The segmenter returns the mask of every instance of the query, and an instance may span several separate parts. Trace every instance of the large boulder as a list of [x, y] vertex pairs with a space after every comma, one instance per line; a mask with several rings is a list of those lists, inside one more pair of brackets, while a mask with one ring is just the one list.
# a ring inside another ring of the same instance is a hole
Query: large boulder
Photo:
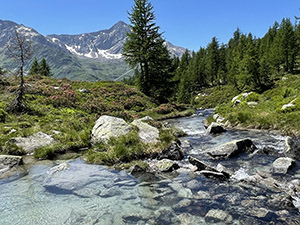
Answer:
[[158, 157], [159, 160], [162, 159], [178, 160], [182, 160], [184, 157], [184, 153], [180, 145], [180, 143], [174, 142], [167, 148], [168, 149], [163, 150], [161, 154]]
[[277, 159], [273, 162], [273, 170], [275, 173], [279, 173], [286, 174], [288, 170], [293, 164], [295, 162], [292, 158], [286, 157], [281, 157]]
[[142, 142], [147, 143], [155, 143], [158, 141], [159, 135], [159, 130], [155, 127], [152, 126], [145, 122], [147, 120], [152, 120], [151, 117], [145, 117], [145, 118], [134, 120], [131, 124], [139, 129], [138, 134], [139, 137]]
[[37, 133], [27, 137], [18, 137], [10, 139], [10, 142], [16, 144], [17, 146], [22, 148], [25, 152], [29, 154], [34, 152], [35, 149], [50, 145], [55, 143], [55, 142], [54, 138], [50, 135], [46, 134], [42, 132], [39, 132]]
[[101, 142], [107, 143], [111, 137], [119, 137], [125, 135], [130, 131], [132, 130], [132, 127], [123, 120], [123, 119], [115, 117], [104, 115], [99, 118], [96, 122], [92, 130], [91, 139], [92, 144], [95, 144]]
[[252, 141], [249, 139], [245, 139], [241, 140], [235, 140], [231, 142], [227, 143], [226, 143], [215, 148], [207, 151], [206, 153], [210, 156], [214, 158], [220, 159], [224, 159], [233, 157], [243, 152], [253, 152], [256, 148]]
[[217, 134], [225, 132], [226, 130], [223, 126], [217, 123], [213, 122], [212, 122], [210, 126], [207, 128], [206, 133], [209, 134]]

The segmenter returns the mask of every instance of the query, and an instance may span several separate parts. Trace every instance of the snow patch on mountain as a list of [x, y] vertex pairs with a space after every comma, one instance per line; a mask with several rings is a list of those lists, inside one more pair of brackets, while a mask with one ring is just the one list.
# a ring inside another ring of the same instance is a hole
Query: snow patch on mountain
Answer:
[[30, 37], [38, 36], [40, 35], [31, 28], [23, 26], [21, 26], [16, 29], [17, 31], [18, 32], [25, 36]]

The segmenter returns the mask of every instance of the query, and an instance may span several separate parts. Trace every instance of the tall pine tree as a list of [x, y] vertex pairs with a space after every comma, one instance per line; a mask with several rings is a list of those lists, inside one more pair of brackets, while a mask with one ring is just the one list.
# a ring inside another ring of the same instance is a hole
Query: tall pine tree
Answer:
[[137, 77], [140, 90], [145, 93], [145, 94], [154, 98], [161, 102], [165, 102], [171, 93], [169, 87], [172, 76], [171, 69], [172, 64], [169, 52], [165, 44], [165, 40], [162, 38], [162, 34], [158, 32], [160, 27], [155, 25], [155, 16], [152, 4], [145, 0], [135, 0], [132, 10], [129, 16], [131, 32], [127, 34], [127, 40], [124, 45], [123, 54], [125, 57], [125, 61], [133, 68], [137, 68], [138, 75]]

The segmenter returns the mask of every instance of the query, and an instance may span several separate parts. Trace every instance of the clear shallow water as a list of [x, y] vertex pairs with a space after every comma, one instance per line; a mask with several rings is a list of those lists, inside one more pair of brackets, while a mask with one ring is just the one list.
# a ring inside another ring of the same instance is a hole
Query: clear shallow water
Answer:
[[[135, 177], [123, 171], [115, 171], [103, 166], [85, 164], [82, 160], [69, 161], [70, 169], [54, 173], [51, 169], [57, 164], [52, 162], [41, 162], [28, 169], [28, 174], [19, 177], [0, 180], [0, 224], [6, 225], [15, 224], [25, 225], [40, 224], [99, 224], [103, 225], [116, 224], [251, 224], [292, 224], [299, 218], [298, 213], [293, 207], [284, 205], [275, 200], [280, 198], [280, 194], [254, 185], [221, 181], [206, 178], [201, 175], [185, 170], [180, 173], [162, 174], [158, 175], [148, 174], [140, 174]], [[285, 137], [262, 132], [248, 131], [230, 131], [218, 136], [207, 136], [202, 123], [203, 117], [175, 119], [169, 122], [185, 129], [189, 136], [182, 138], [182, 143], [186, 140], [190, 143], [191, 147], [185, 149], [187, 155], [199, 157], [202, 150], [236, 139], [249, 138], [253, 139], [256, 145], [260, 147], [267, 145], [272, 145], [279, 151], [283, 150]], [[270, 172], [270, 166], [276, 157], [259, 155], [251, 157], [244, 155], [234, 159], [219, 161], [212, 163], [221, 163], [234, 170], [243, 168], [251, 174], [260, 171]], [[223, 222], [206, 216], [212, 209], [219, 210], [219, 216], [227, 217]], [[297, 166], [287, 175], [287, 180], [298, 174], [299, 167]], [[256, 214], [263, 209], [268, 210], [268, 214], [263, 217]], [[187, 159], [180, 163], [186, 167]]]

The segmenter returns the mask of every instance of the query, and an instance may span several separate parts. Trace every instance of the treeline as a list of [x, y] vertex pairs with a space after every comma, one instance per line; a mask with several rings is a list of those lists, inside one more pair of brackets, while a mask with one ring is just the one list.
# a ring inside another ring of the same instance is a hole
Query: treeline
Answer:
[[177, 85], [174, 89], [174, 96], [179, 102], [186, 103], [190, 103], [193, 95], [197, 93], [201, 88], [227, 84], [233, 84], [238, 91], [253, 90], [260, 92], [269, 89], [272, 85], [274, 80], [278, 75], [288, 73], [295, 73], [298, 67], [298, 60], [300, 53], [300, 25], [293, 25], [290, 19], [283, 19], [280, 25], [277, 21], [268, 31], [263, 38], [256, 38], [250, 33], [246, 35], [237, 29], [227, 44], [220, 44], [215, 36], [206, 48], [202, 48], [197, 52], [191, 52], [186, 51], [180, 60], [174, 58], [174, 61], [178, 61], [178, 66], [175, 73], [174, 80]]

